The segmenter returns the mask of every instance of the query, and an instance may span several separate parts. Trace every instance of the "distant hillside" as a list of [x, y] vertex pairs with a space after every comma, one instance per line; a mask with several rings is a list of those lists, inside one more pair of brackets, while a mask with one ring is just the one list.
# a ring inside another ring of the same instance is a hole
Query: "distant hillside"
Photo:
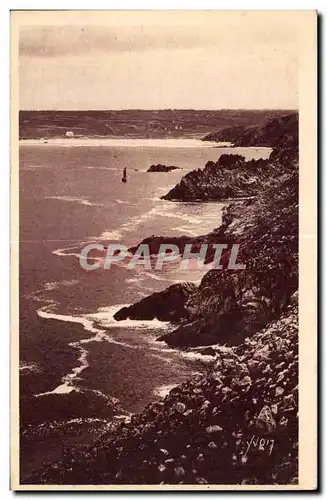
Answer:
[[19, 139], [63, 137], [68, 130], [79, 136], [100, 136], [140, 138], [193, 137], [199, 138], [213, 130], [219, 131], [228, 128], [241, 127], [243, 131], [249, 127], [255, 127], [263, 125], [267, 120], [284, 115], [288, 111], [282, 110], [168, 110], [130, 110], [84, 111], [19, 111]]
[[294, 112], [286, 115], [275, 117], [266, 121], [265, 123], [254, 126], [250, 126], [244, 125], [229, 127], [209, 134], [202, 139], [204, 141], [225, 142], [232, 142], [235, 147], [263, 146], [276, 147], [285, 147], [294, 142], [294, 137], [297, 137], [298, 125], [298, 113]]

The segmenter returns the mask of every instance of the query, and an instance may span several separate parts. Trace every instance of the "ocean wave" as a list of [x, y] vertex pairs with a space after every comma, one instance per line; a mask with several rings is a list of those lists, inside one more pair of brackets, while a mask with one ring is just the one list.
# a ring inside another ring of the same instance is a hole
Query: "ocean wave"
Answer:
[[119, 229], [115, 230], [106, 230], [98, 237], [91, 239], [103, 240], [107, 239], [108, 240], [113, 239], [117, 240], [122, 238], [127, 233], [132, 230], [135, 230], [137, 227], [158, 215], [162, 216], [166, 215], [162, 213], [163, 208], [161, 204], [160, 206], [152, 207], [152, 209], [142, 214], [132, 217], [126, 222], [121, 225]]
[[[75, 342], [68, 343], [68, 345], [78, 350], [80, 354], [78, 358], [78, 365], [71, 370], [71, 372], [63, 376], [60, 383], [54, 390], [34, 395], [38, 397], [51, 394], [66, 394], [80, 389], [73, 383], [79, 380], [79, 376], [83, 370], [89, 367], [88, 358], [88, 352], [84, 345], [93, 342], [102, 342], [104, 341], [133, 349], [141, 349], [142, 347], [138, 345], [134, 345], [114, 339], [107, 334], [106, 329], [111, 328], [131, 328], [144, 330], [151, 329], [159, 329], [167, 328], [170, 324], [166, 322], [162, 322], [158, 320], [143, 321], [127, 320], [118, 322], [112, 317], [123, 305], [116, 305], [98, 309], [97, 313], [80, 316], [75, 316], [59, 314], [53, 312], [53, 307], [49, 309], [47, 305], [37, 310], [37, 314], [44, 319], [52, 319], [65, 322], [81, 324], [85, 330], [95, 335]], [[94, 326], [99, 324], [101, 328]]]
[[95, 238], [98, 240], [113, 240], [118, 241], [122, 238], [122, 234], [121, 231], [117, 230], [107, 230], [102, 233], [101, 233], [100, 237]]
[[44, 169], [52, 168], [48, 165], [36, 165], [31, 164], [22, 166], [19, 167], [20, 171], [30, 170], [41, 169], [46, 168]]
[[80, 254], [75, 252], [71, 252], [71, 250], [76, 250], [77, 247], [75, 245], [74, 247], [60, 248], [52, 251], [53, 256], [54, 255], [61, 256], [73, 256], [79, 258], [80, 258]]
[[174, 231], [178, 231], [182, 233], [182, 234], [186, 234], [192, 236], [198, 236], [198, 232], [193, 229], [188, 228], [190, 227], [184, 226], [178, 226], [180, 227], [175, 227], [171, 229]]
[[87, 318], [93, 319], [96, 323], [105, 328], [129, 328], [145, 330], [149, 330], [166, 329], [170, 327], [170, 323], [161, 321], [156, 319], [150, 320], [134, 320], [128, 319], [120, 321], [116, 321], [113, 316], [119, 310], [123, 307], [127, 307], [131, 304], [119, 304], [121, 305], [110, 306], [101, 308], [95, 313], [87, 315]]
[[86, 199], [77, 197], [63, 196], [48, 196], [44, 198], [46, 199], [50, 199], [69, 202], [79, 203], [86, 206], [104, 206], [104, 204], [92, 202]]
[[30, 373], [38, 373], [42, 371], [41, 369], [36, 363], [32, 362], [22, 362], [19, 367], [19, 372], [25, 375], [26, 375]]
[[54, 319], [59, 321], [82, 324], [83, 328], [91, 333], [99, 334], [97, 333], [104, 333], [104, 331], [93, 327], [94, 325], [93, 321], [84, 316], [76, 316], [57, 314], [51, 311], [47, 310], [47, 305], [36, 312], [41, 317], [45, 319]]
[[168, 395], [170, 391], [178, 385], [179, 384], [165, 384], [167, 385], [163, 385], [156, 388], [153, 392], [155, 395], [160, 397], [163, 398]]
[[53, 291], [59, 289], [64, 286], [68, 286], [67, 287], [76, 285], [77, 283], [78, 285], [78, 280], [65, 280], [61, 281], [47, 282], [44, 286], [43, 290], [41, 291]]

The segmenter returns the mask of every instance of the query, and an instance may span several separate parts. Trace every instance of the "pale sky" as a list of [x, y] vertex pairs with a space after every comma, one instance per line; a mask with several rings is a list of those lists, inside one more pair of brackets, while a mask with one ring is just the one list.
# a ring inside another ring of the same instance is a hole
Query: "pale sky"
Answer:
[[284, 16], [274, 16], [272, 12], [261, 13], [187, 12], [112, 12], [92, 17], [92, 13], [78, 17], [66, 16], [62, 12], [59, 19], [47, 16], [43, 25], [43, 18], [30, 18], [26, 26], [21, 26], [19, 33], [19, 87], [20, 109], [159, 109], [168, 108], [223, 109], [229, 108], [258, 109], [266, 108], [293, 109], [298, 107], [297, 62], [297, 44], [299, 28], [287, 11]]

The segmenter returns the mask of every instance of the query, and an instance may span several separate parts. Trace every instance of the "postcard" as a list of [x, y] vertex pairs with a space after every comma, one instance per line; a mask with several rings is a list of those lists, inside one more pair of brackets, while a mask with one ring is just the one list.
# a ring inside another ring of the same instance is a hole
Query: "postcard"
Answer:
[[316, 318], [317, 82], [317, 11], [11, 11], [11, 489], [18, 490], [312, 490], [317, 488], [317, 326]]

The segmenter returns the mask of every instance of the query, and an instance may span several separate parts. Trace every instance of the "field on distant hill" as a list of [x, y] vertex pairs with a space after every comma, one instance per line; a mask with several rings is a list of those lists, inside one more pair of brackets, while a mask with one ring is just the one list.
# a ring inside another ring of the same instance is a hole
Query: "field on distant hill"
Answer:
[[75, 136], [100, 137], [158, 138], [175, 137], [191, 137], [200, 138], [211, 131], [219, 131], [227, 127], [241, 126], [245, 127], [262, 125], [267, 119], [276, 118], [286, 113], [287, 110], [143, 110], [111, 110], [107, 111], [19, 111], [19, 139], [62, 137], [70, 130]]

